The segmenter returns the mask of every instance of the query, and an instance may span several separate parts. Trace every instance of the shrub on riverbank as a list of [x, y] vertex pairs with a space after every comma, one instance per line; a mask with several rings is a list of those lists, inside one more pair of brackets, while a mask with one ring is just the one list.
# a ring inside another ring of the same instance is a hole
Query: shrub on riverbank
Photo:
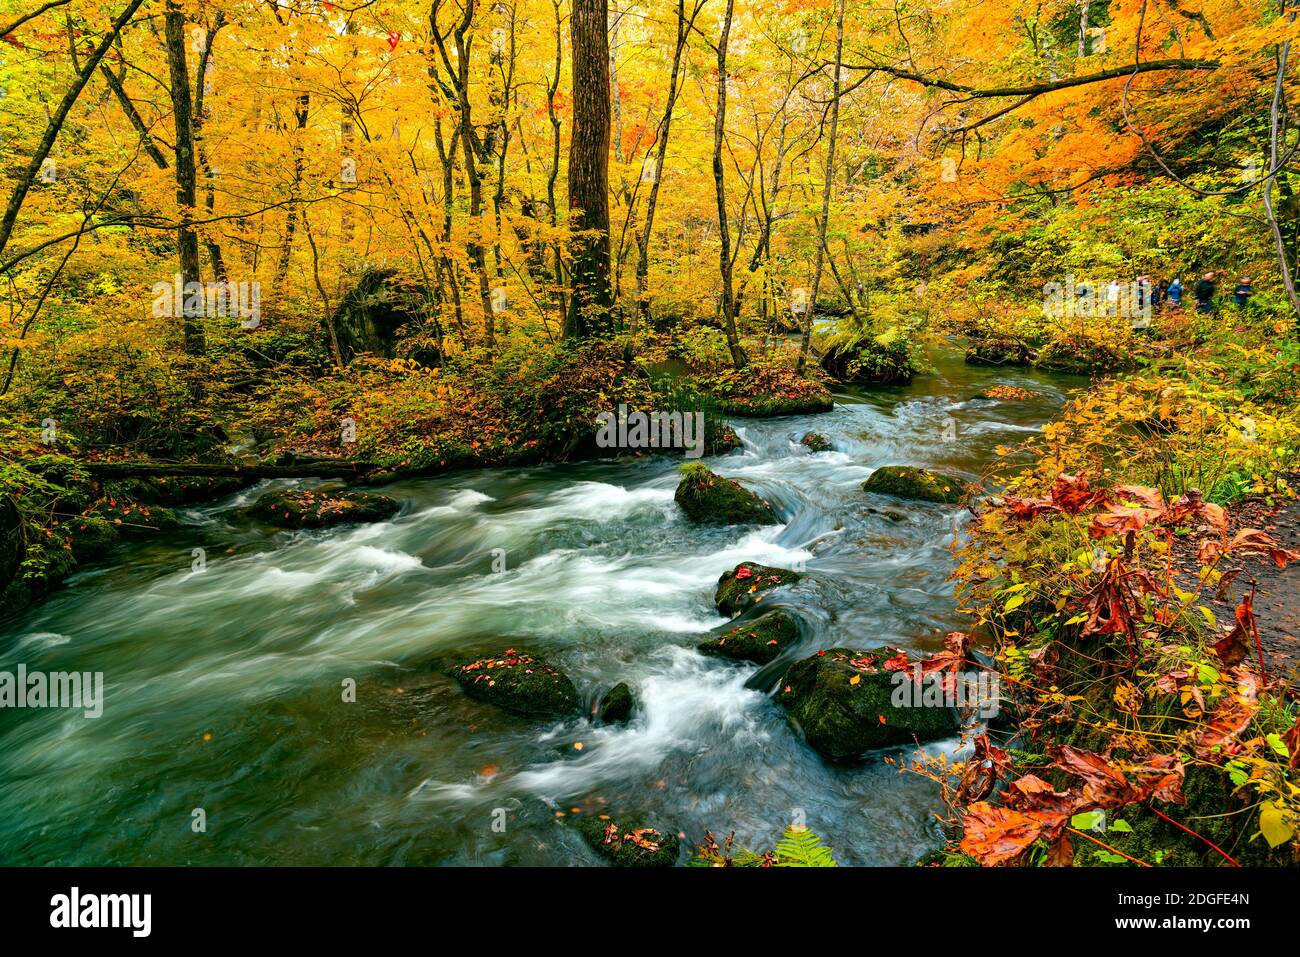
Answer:
[[[963, 549], [957, 577], [962, 601], [996, 640], [996, 668], [1010, 694], [1019, 735], [1004, 749], [981, 736], [972, 759], [941, 767], [933, 762], [916, 765], [945, 785], [965, 857], [987, 864], [1175, 864], [1293, 863], [1300, 854], [1300, 720], [1283, 676], [1271, 672], [1262, 655], [1250, 592], [1239, 600], [1232, 623], [1219, 622], [1209, 600], [1257, 561], [1286, 565], [1300, 556], [1281, 547], [1265, 529], [1231, 528], [1225, 506], [1247, 497], [1290, 494], [1280, 474], [1296, 462], [1297, 410], [1286, 389], [1249, 394], [1255, 376], [1246, 366], [1196, 357], [1166, 367], [1166, 374], [1135, 376], [1096, 385], [1069, 405], [1033, 446], [1034, 466], [1010, 481], [1009, 494], [983, 508]], [[1261, 364], [1261, 356], [1242, 349], [1247, 363]]]

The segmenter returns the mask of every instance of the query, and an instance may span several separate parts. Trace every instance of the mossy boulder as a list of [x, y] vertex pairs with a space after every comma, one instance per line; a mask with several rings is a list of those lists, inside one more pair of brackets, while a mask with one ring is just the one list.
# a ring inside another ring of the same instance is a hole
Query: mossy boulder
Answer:
[[624, 723], [631, 718], [635, 703], [631, 690], [626, 682], [620, 682], [611, 688], [602, 696], [597, 709], [597, 716], [601, 722], [608, 724], [613, 723]]
[[679, 841], [676, 836], [642, 824], [623, 825], [605, 816], [581, 817], [575, 824], [579, 832], [594, 851], [615, 866], [651, 868], [674, 866], [679, 855]]
[[832, 443], [827, 437], [819, 433], [809, 432], [804, 435], [801, 440], [801, 444], [814, 453], [827, 452], [833, 449]]
[[788, 613], [778, 609], [768, 612], [756, 619], [739, 624], [718, 637], [699, 644], [698, 649], [701, 653], [735, 660], [766, 664], [776, 659], [783, 650], [796, 642], [799, 637], [798, 624]]
[[514, 713], [529, 716], [563, 716], [577, 710], [579, 699], [573, 683], [562, 671], [539, 658], [509, 649], [497, 655], [481, 657], [455, 665], [449, 672], [470, 697], [492, 704]]
[[725, 454], [743, 447], [743, 443], [738, 434], [729, 426], [725, 424], [718, 424], [706, 432], [704, 447], [705, 453], [709, 455], [718, 455]]
[[1077, 375], [1090, 375], [1110, 373], [1123, 369], [1127, 364], [1125, 359], [1114, 345], [1083, 336], [1070, 335], [1055, 339], [1047, 343], [1039, 353], [1035, 365], [1044, 370]]
[[104, 483], [103, 494], [119, 501], [130, 501], [174, 507], [212, 500], [237, 491], [251, 484], [248, 480], [235, 477], [207, 477], [166, 476], [153, 478], [127, 478]]
[[743, 562], [734, 569], [720, 576], [715, 594], [715, 605], [721, 613], [733, 617], [762, 598], [764, 594], [774, 588], [797, 581], [801, 578], [800, 574], [790, 570], [748, 562]]
[[827, 348], [820, 360], [821, 367], [834, 378], [842, 382], [861, 385], [908, 384], [923, 369], [913, 353], [912, 345], [906, 337], [897, 335], [865, 336], [857, 340], [835, 343]]
[[106, 497], [97, 504], [92, 513], [114, 527], [124, 537], [148, 535], [178, 529], [182, 524], [176, 513], [168, 507], [139, 501]]
[[862, 485], [863, 492], [887, 495], [899, 498], [949, 504], [959, 503], [967, 492], [967, 483], [960, 479], [921, 468], [905, 466], [884, 466], [876, 470]]
[[900, 672], [907, 665], [896, 649], [880, 648], [865, 652], [835, 647], [794, 663], [781, 681], [776, 698], [816, 751], [833, 760], [851, 760], [870, 750], [916, 741], [922, 742], [951, 736], [960, 728], [957, 716], [950, 707], [894, 705], [896, 682], [911, 680]]
[[381, 495], [352, 491], [282, 490], [263, 495], [248, 511], [251, 515], [270, 524], [288, 528], [320, 528], [348, 524], [381, 521], [391, 517], [399, 510], [398, 502]]
[[697, 524], [774, 524], [778, 520], [770, 505], [753, 492], [734, 481], [717, 475], [701, 463], [689, 463], [681, 467], [682, 476], [673, 498], [690, 519]]
[[966, 363], [979, 366], [1028, 366], [1034, 356], [1028, 346], [1019, 340], [1008, 338], [984, 338], [972, 342], [965, 355]]

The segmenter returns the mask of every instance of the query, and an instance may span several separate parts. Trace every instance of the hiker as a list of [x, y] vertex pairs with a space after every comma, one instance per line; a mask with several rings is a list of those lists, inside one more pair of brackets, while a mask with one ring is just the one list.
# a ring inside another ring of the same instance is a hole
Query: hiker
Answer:
[[1165, 292], [1167, 300], [1173, 307], [1180, 308], [1182, 299], [1183, 289], [1180, 279], [1176, 277], [1169, 282]]
[[1119, 315], [1119, 302], [1122, 289], [1120, 282], [1117, 280], [1112, 280], [1108, 285], [1106, 290], [1107, 304], [1107, 314], [1113, 316]]
[[1245, 308], [1253, 294], [1253, 290], [1250, 277], [1243, 277], [1233, 291], [1233, 302], [1239, 308]]
[[1166, 300], [1169, 284], [1167, 280], [1159, 279], [1155, 285], [1153, 293], [1153, 308], [1159, 309]]
[[1197, 303], [1197, 312], [1208, 314], [1213, 312], [1213, 301], [1217, 288], [1215, 280], [1215, 273], [1211, 271], [1206, 273], [1196, 284], [1194, 292]]

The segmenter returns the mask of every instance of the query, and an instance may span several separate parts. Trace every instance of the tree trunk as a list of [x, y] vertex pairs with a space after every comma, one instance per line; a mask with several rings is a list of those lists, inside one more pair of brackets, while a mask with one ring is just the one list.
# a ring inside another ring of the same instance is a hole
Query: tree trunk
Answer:
[[818, 241], [812, 290], [803, 315], [801, 344], [797, 368], [801, 373], [805, 366], [810, 347], [813, 322], [826, 253], [826, 239], [834, 180], [835, 159], [838, 131], [842, 67], [844, 11], [845, 0], [838, 0], [836, 12], [836, 50], [832, 90], [831, 123], [825, 170], [821, 216], [817, 228]]
[[740, 344], [736, 327], [730, 228], [727, 210], [723, 156], [727, 98], [727, 55], [734, 8], [734, 0], [728, 0], [721, 35], [717, 49], [717, 99], [714, 134], [713, 167], [720, 233], [720, 264], [723, 325], [733, 365], [738, 369], [743, 368], [748, 360]]
[[610, 223], [608, 203], [608, 161], [611, 133], [607, 0], [573, 0], [571, 16], [573, 123], [569, 157], [569, 184], [570, 223], [575, 232], [572, 261], [572, 290], [564, 335], [575, 340], [606, 332], [611, 325], [612, 293], [610, 282]]
[[[165, 15], [165, 36], [175, 128], [176, 198], [182, 223], [177, 230], [177, 239], [180, 273], [183, 289], [200, 282], [200, 266], [198, 238], [191, 224], [196, 202], [196, 169], [193, 133], [194, 121], [186, 57], [184, 12], [175, 2], [168, 2]], [[202, 309], [203, 295], [193, 296], [186, 293], [182, 305], [184, 348], [188, 355], [202, 355], [205, 350], [204, 333], [198, 312]]]

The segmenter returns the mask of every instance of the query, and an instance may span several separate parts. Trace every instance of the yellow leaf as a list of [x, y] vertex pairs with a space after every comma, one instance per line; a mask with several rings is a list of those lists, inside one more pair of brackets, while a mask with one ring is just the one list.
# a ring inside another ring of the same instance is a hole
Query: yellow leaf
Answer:
[[860, 675], [854, 675], [849, 681], [850, 685], [856, 685], [860, 683], [861, 679]]

